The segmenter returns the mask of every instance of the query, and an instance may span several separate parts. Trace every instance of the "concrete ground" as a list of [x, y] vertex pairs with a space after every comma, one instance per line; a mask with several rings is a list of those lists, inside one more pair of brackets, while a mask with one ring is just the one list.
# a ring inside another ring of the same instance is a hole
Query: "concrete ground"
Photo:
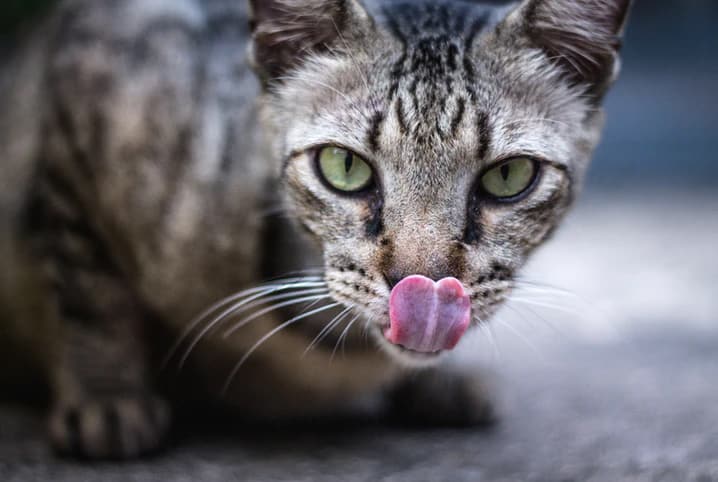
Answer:
[[718, 205], [718, 196], [703, 193], [683, 194], [661, 190], [633, 195], [589, 194], [551, 245], [542, 250], [525, 273], [527, 282], [566, 288], [570, 293], [548, 288], [528, 288], [515, 293], [516, 300], [496, 318], [491, 331], [480, 332], [463, 344], [456, 358], [490, 373], [502, 418], [499, 424], [487, 430], [414, 430], [388, 426], [378, 421], [349, 421], [321, 427], [249, 429], [216, 421], [182, 427], [171, 450], [150, 460], [127, 464], [82, 465], [53, 459], [44, 445], [41, 419], [29, 409], [15, 406], [0, 407], [0, 481], [157, 481], [473, 481], [718, 481]]

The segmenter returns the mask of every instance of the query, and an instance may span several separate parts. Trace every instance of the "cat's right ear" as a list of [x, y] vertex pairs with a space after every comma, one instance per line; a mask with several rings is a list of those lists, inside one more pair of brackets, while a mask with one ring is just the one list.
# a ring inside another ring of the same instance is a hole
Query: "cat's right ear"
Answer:
[[551, 61], [562, 69], [569, 81], [586, 86], [588, 94], [600, 98], [608, 86], [617, 76], [620, 64], [619, 57], [621, 38], [632, 0], [524, 0], [507, 20], [509, 25], [513, 24], [520, 32], [529, 38], [532, 44], [543, 50]]
[[350, 48], [352, 44], [370, 32], [374, 25], [367, 12], [358, 0], [250, 0], [252, 40], [250, 53], [253, 66], [262, 80], [266, 83], [281, 81], [282, 76], [300, 65], [308, 56], [330, 50], [337, 53]]

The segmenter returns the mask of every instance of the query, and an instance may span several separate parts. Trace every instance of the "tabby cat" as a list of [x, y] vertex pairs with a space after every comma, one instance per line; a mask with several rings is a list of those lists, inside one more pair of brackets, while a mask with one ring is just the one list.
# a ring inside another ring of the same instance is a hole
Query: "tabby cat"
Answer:
[[492, 414], [481, 385], [468, 373], [444, 362], [467, 330], [487, 322], [516, 285], [516, 274], [533, 250], [555, 230], [575, 197], [602, 129], [601, 102], [618, 71], [618, 51], [629, 0], [528, 0], [512, 5], [464, 0], [251, 0], [247, 6], [242, 0], [66, 0], [3, 63], [0, 79], [4, 112], [0, 113], [2, 321], [17, 350], [41, 355], [52, 383], [51, 442], [61, 453], [93, 458], [130, 458], [159, 448], [171, 421], [166, 380], [184, 380], [193, 396], [220, 398], [248, 417], [273, 418], [319, 416], [353, 410], [379, 399], [394, 415], [424, 423], [464, 425], [486, 422]]

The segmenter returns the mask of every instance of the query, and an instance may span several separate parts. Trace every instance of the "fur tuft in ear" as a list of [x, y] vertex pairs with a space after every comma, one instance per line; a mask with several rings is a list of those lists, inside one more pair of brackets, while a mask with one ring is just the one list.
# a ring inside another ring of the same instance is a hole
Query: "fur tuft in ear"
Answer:
[[310, 54], [324, 51], [330, 48], [344, 49], [344, 42], [352, 41], [362, 34], [371, 23], [367, 13], [357, 0], [250, 0], [252, 39], [252, 60], [256, 70], [265, 82], [275, 80], [289, 70], [299, 65], [304, 57]]
[[609, 84], [615, 79], [619, 69], [618, 53], [621, 46], [621, 35], [627, 16], [631, 0], [528, 0], [523, 4], [524, 19], [530, 36], [533, 42], [546, 51], [548, 55], [563, 67], [572, 82], [588, 85], [590, 92], [598, 97], [602, 96]]

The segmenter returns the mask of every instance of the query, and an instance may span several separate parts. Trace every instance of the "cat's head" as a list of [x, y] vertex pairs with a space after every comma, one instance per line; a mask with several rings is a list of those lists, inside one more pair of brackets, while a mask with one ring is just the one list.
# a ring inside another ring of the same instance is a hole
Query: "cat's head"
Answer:
[[602, 124], [600, 102], [618, 71], [619, 40], [630, 0], [528, 0], [508, 8], [465, 1], [384, 1], [377, 9], [353, 0], [253, 0], [252, 60], [265, 88], [265, 112], [277, 158], [282, 158], [281, 176], [290, 212], [321, 246], [325, 262], [325, 278], [334, 298], [359, 310], [369, 321], [379, 343], [398, 358], [414, 364], [432, 361], [439, 352], [452, 348], [468, 326], [487, 321], [512, 288], [514, 277], [529, 255], [554, 230], [574, 198], [599, 137]]

